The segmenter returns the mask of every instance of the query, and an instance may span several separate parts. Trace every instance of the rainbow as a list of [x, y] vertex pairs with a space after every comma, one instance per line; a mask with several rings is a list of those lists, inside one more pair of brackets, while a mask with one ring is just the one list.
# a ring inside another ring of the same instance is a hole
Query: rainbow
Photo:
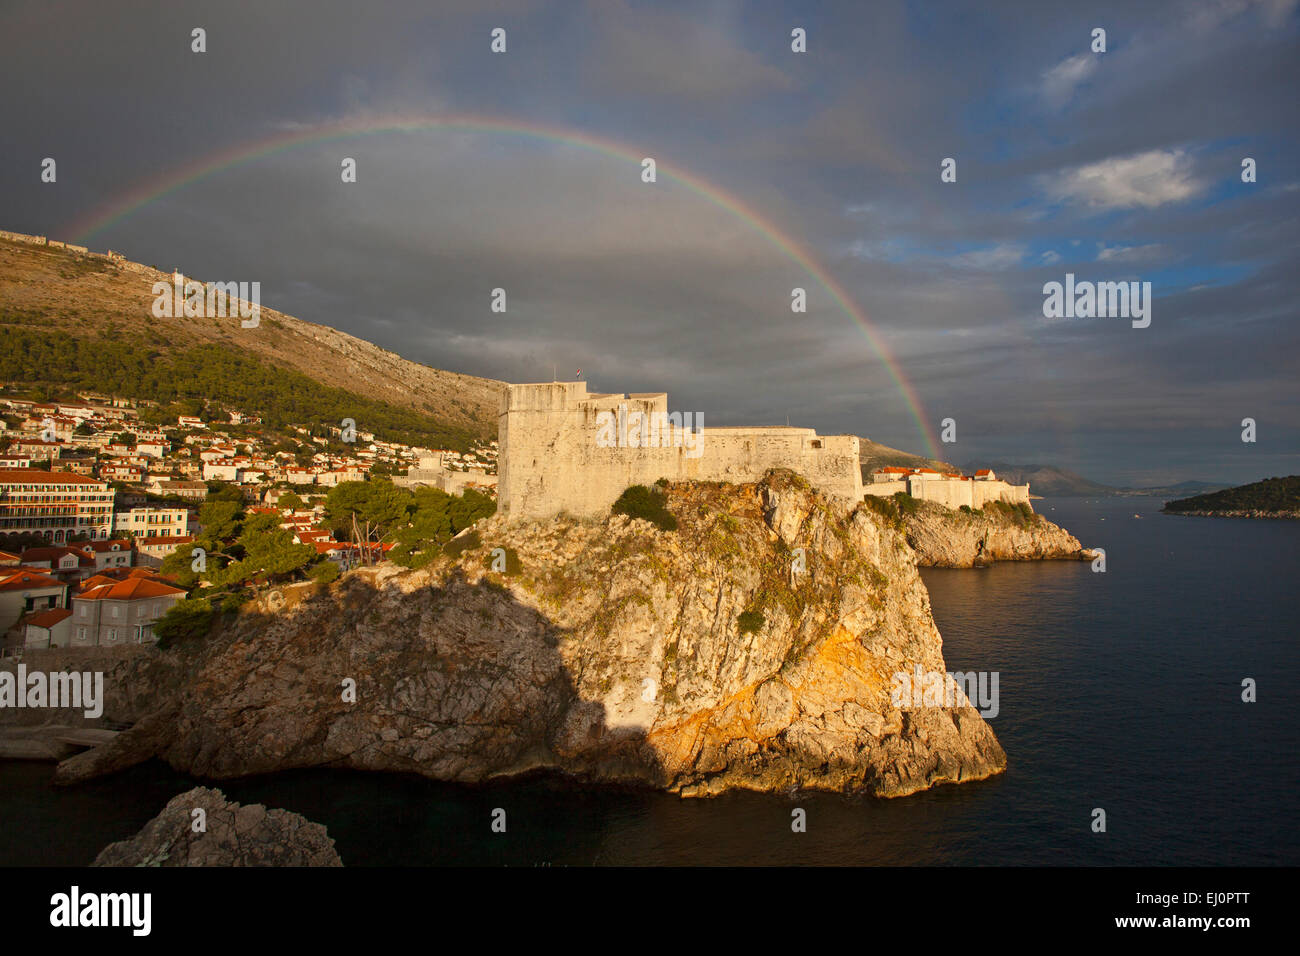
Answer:
[[[484, 116], [458, 114], [437, 116], [390, 117], [359, 121], [325, 122], [281, 132], [260, 141], [240, 144], [204, 158], [144, 183], [106, 203], [65, 230], [82, 246], [97, 234], [123, 220], [150, 203], [218, 172], [306, 145], [361, 136], [439, 130], [502, 134], [569, 145], [640, 166], [643, 156], [630, 147], [577, 130]], [[749, 225], [814, 278], [837, 306], [859, 327], [891, 376], [911, 415], [930, 457], [939, 459], [938, 442], [924, 412], [920, 397], [874, 326], [841, 285], [798, 242], [762, 214], [744, 204], [733, 195], [675, 165], [666, 164], [656, 157], [657, 172]]]

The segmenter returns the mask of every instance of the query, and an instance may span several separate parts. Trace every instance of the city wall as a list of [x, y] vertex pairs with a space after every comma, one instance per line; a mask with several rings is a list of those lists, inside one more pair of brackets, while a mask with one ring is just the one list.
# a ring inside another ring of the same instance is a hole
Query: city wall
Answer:
[[585, 381], [507, 386], [503, 394], [499, 422], [498, 509], [510, 518], [541, 517], [563, 512], [585, 517], [604, 513], [629, 485], [652, 485], [657, 479], [744, 482], [759, 481], [768, 469], [791, 468], [828, 495], [850, 506], [862, 499], [858, 439], [854, 436], [818, 436], [814, 429], [791, 427], [705, 428], [683, 416], [668, 414], [666, 393], [588, 394]]
[[1013, 485], [998, 479], [945, 478], [941, 476], [908, 476], [899, 480], [870, 482], [864, 485], [864, 494], [887, 497], [899, 492], [906, 492], [916, 499], [931, 501], [955, 509], [965, 506], [975, 509], [983, 508], [990, 501], [998, 500], [1014, 504], [1030, 504], [1029, 485]]

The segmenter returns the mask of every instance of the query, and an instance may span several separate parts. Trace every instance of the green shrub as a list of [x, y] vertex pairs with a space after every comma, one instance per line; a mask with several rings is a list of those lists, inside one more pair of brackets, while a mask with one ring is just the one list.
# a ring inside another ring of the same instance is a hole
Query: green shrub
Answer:
[[895, 493], [892, 497], [897, 504], [900, 514], [906, 516], [912, 515], [916, 513], [918, 509], [918, 503], [916, 499], [907, 492], [900, 491]]
[[241, 589], [227, 594], [222, 598], [220, 609], [221, 613], [235, 613], [245, 603], [252, 599], [252, 595], [247, 591]]
[[1038, 522], [1039, 517], [1028, 504], [1023, 502], [1011, 503], [1001, 500], [993, 500], [985, 503], [985, 510], [988, 514], [1001, 517], [1011, 523], [1021, 527]]
[[176, 603], [155, 622], [153, 629], [160, 649], [167, 649], [179, 641], [205, 637], [210, 631], [217, 612], [207, 600], [199, 599], [190, 599]]
[[327, 560], [312, 568], [309, 573], [309, 577], [317, 583], [326, 584], [337, 580], [340, 575], [338, 565], [331, 561]]
[[643, 485], [634, 485], [625, 490], [612, 507], [612, 512], [649, 521], [665, 532], [677, 529], [677, 520], [666, 508], [666, 494], [658, 488], [649, 488]]
[[757, 633], [763, 626], [765, 622], [765, 618], [762, 612], [755, 608], [749, 608], [742, 612], [738, 617], [738, 625], [742, 634]]
[[453, 539], [443, 546], [443, 553], [456, 558], [468, 550], [475, 550], [481, 547], [482, 543], [477, 531], [471, 531], [465, 534]]
[[[519, 574], [523, 568], [516, 550], [509, 547], [501, 548], [504, 553], [504, 559], [505, 568], [503, 573], [507, 576], [514, 576]], [[483, 565], [491, 570], [498, 570], [496, 547], [484, 555]]]
[[881, 515], [896, 529], [903, 530], [903, 524], [898, 503], [895, 500], [874, 495], [865, 495], [864, 502], [867, 508]]

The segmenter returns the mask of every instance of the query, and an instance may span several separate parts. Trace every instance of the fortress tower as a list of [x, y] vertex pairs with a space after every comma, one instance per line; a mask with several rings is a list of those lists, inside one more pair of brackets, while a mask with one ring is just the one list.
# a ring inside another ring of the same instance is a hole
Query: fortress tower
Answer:
[[586, 381], [508, 385], [503, 393], [499, 419], [498, 509], [510, 518], [546, 517], [563, 511], [579, 516], [603, 515], [629, 485], [654, 483], [657, 479], [750, 482], [759, 480], [770, 468], [785, 467], [794, 470], [823, 492], [851, 507], [863, 496], [857, 436], [818, 436], [814, 429], [788, 427], [703, 428], [702, 417], [668, 412], [666, 393], [588, 394]]

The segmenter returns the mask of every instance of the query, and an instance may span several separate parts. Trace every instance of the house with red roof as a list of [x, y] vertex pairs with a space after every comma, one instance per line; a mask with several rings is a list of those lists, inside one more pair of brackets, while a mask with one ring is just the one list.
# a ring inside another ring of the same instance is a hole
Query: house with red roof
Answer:
[[46, 568], [21, 566], [0, 568], [0, 633], [4, 633], [14, 626], [25, 613], [63, 607], [67, 605], [68, 584], [49, 574]]
[[49, 569], [49, 575], [70, 584], [93, 574], [97, 568], [94, 559], [76, 548], [65, 546], [46, 546], [25, 549], [22, 553], [22, 564], [31, 567]]
[[70, 646], [109, 646], [131, 643], [151, 643], [156, 640], [152, 625], [173, 605], [186, 597], [185, 590], [167, 582], [162, 577], [141, 575], [90, 587], [73, 596], [70, 639]]
[[24, 647], [37, 649], [42, 648], [65, 647], [70, 645], [72, 610], [67, 608], [56, 608], [27, 615], [24, 619]]
[[129, 539], [121, 538], [111, 538], [113, 539], [88, 541], [73, 545], [82, 553], [92, 558], [96, 572], [111, 567], [131, 567], [134, 562], [134, 553], [132, 543]]

